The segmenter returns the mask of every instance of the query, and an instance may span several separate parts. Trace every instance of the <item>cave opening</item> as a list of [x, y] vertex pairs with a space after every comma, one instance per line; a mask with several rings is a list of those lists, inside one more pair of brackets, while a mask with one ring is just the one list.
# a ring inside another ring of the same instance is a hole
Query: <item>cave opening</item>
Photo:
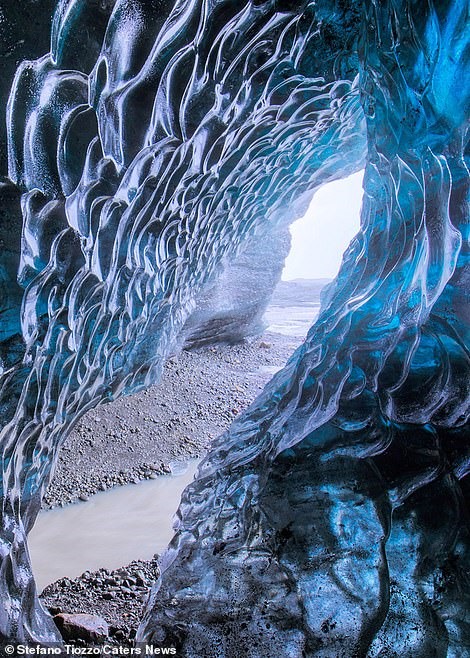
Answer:
[[305, 338], [308, 331], [317, 318], [320, 308], [320, 297], [322, 289], [335, 278], [340, 268], [343, 255], [351, 241], [359, 230], [362, 199], [363, 170], [344, 178], [328, 183], [319, 188], [313, 195], [304, 214], [290, 225], [290, 249], [285, 260], [280, 280], [275, 288], [268, 307], [265, 312], [264, 319], [269, 331], [281, 333], [291, 337], [292, 350], [296, 349]]
[[362, 198], [362, 184], [364, 172], [362, 170], [345, 178], [328, 183], [316, 191], [305, 214], [290, 226], [292, 239], [291, 248], [284, 265], [282, 280], [287, 281], [298, 279], [333, 279], [338, 272], [343, 254], [352, 239], [359, 229]]
[[[64, 536], [60, 528], [75, 524], [77, 514], [81, 514], [80, 528], [99, 520], [104, 506], [108, 524], [121, 515], [127, 494], [131, 508], [135, 497], [132, 489], [123, 492], [117, 510], [112, 511], [113, 497], [123, 485], [145, 480], [173, 469], [189, 459], [191, 463], [205, 454], [211, 439], [222, 433], [233, 417], [243, 410], [272, 375], [279, 371], [304, 338], [319, 311], [319, 295], [323, 285], [335, 277], [344, 251], [359, 228], [363, 171], [346, 178], [326, 184], [315, 193], [304, 216], [291, 225], [292, 243], [281, 278], [265, 314], [266, 331], [248, 341], [246, 345], [212, 345], [183, 351], [181, 355], [172, 357], [165, 369], [163, 384], [91, 411], [82, 420], [69, 438], [59, 460], [57, 471], [45, 499], [45, 508], [55, 508], [60, 504], [95, 500], [95, 493], [115, 489], [110, 498], [98, 498], [98, 505], [89, 511], [70, 508], [47, 515], [32, 533], [31, 548], [38, 582], [42, 588], [56, 578], [79, 577], [87, 558], [78, 543], [76, 549], [54, 542], [55, 555], [51, 562], [51, 535]], [[102, 567], [123, 568], [118, 556], [132, 553], [133, 541], [123, 542], [123, 551], [107, 556], [109, 527], [103, 524], [103, 539], [97, 529], [93, 541], [94, 560], [85, 566], [89, 570], [96, 570], [96, 559], [102, 560]], [[82, 468], [71, 465], [73, 455], [78, 455], [95, 475], [88, 477]], [[220, 381], [204, 385], [204, 369], [213, 371], [217, 368]], [[143, 543], [133, 524], [133, 530], [119, 529], [118, 534], [136, 534], [136, 543]], [[110, 437], [115, 459], [104, 454]], [[168, 481], [166, 495], [182, 486]], [[197, 417], [201, 420], [192, 434], [188, 430], [188, 421], [194, 424]], [[103, 464], [109, 462], [112, 466], [98, 470], [96, 454]], [[153, 524], [150, 518], [140, 519], [142, 529]], [[135, 559], [150, 558], [145, 551], [140, 554], [136, 550]], [[205, 420], [206, 427], [199, 437], [194, 436]], [[85, 555], [74, 566], [73, 561], [80, 551]], [[247, 371], [250, 360], [257, 365], [252, 372]], [[164, 449], [151, 448], [152, 432], [154, 442]], [[135, 451], [142, 451], [141, 458], [134, 458]], [[176, 509], [179, 492], [172, 503]], [[169, 437], [166, 443], [162, 436], [166, 431]], [[183, 437], [177, 441], [178, 427]], [[171, 518], [171, 503], [167, 515]]]

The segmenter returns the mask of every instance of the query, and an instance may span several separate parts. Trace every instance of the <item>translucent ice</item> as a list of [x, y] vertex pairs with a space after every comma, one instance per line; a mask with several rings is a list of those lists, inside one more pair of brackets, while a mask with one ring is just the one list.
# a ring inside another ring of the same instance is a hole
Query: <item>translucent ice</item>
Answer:
[[[185, 656], [371, 656], [461, 656], [470, 650], [468, 619], [468, 559], [465, 496], [468, 491], [468, 374], [466, 282], [468, 262], [468, 5], [464, 2], [300, 0], [182, 0], [178, 2], [61, 0], [52, 20], [50, 53], [21, 64], [11, 85], [7, 114], [8, 174], [0, 188], [2, 203], [0, 282], [2, 291], [1, 391], [3, 468], [0, 586], [5, 602], [0, 628], [3, 638], [50, 643], [58, 640], [54, 624], [38, 604], [26, 543], [59, 450], [74, 422], [91, 407], [154, 382], [168, 353], [180, 344], [237, 339], [254, 332], [286, 254], [285, 232], [319, 185], [366, 167], [361, 228], [345, 254], [339, 275], [324, 294], [320, 315], [304, 343], [256, 401], [215, 444], [181, 503], [179, 527], [139, 632], [140, 640], [177, 644]], [[23, 56], [38, 47], [25, 40]]]

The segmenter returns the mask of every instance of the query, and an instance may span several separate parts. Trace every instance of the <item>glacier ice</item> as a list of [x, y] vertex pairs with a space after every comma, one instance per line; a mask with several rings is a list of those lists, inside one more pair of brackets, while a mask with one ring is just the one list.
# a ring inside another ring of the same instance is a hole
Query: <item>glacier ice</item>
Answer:
[[23, 6], [10, 6], [11, 43], [22, 61], [12, 79], [7, 65], [0, 102], [6, 118], [8, 170], [1, 182], [1, 367], [2, 523], [0, 531], [0, 588], [5, 604], [0, 614], [0, 636], [6, 640], [55, 644], [60, 639], [50, 617], [39, 605], [26, 542], [63, 441], [79, 416], [98, 404], [135, 391], [156, 380], [167, 355], [181, 345], [242, 338], [255, 332], [285, 256], [287, 230], [318, 186], [366, 166], [360, 231], [346, 251], [338, 277], [323, 294], [320, 316], [304, 342], [249, 409], [215, 443], [181, 502], [178, 528], [139, 630], [138, 642], [175, 643], [185, 656], [438, 656], [458, 657], [469, 653], [468, 452], [468, 6], [465, 1], [369, 0], [351, 4], [342, 0], [58, 0], [50, 30], [50, 50], [43, 48], [49, 2], [23, 4], [40, 15], [37, 34], [20, 20]]

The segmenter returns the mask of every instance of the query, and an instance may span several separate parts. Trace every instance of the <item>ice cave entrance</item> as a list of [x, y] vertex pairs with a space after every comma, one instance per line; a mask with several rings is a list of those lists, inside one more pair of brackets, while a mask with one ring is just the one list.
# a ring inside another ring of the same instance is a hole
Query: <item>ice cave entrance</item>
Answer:
[[299, 279], [331, 280], [337, 275], [343, 254], [352, 239], [359, 229], [360, 221], [360, 211], [363, 191], [362, 186], [363, 170], [346, 178], [332, 182], [321, 187], [315, 194], [305, 215], [291, 226], [292, 244], [290, 252], [287, 258], [282, 276], [282, 280], [289, 281]]
[[[93, 570], [101, 567], [116, 568], [134, 559], [150, 559], [155, 551], [162, 552], [172, 537], [172, 519], [183, 489], [193, 478], [198, 460], [177, 467], [177, 477], [161, 477], [156, 480], [114, 489], [94, 495], [88, 503], [42, 512], [30, 536], [30, 548], [33, 565], [39, 589], [63, 576], [74, 578], [86, 570]], [[286, 262], [282, 278], [266, 314], [267, 330], [289, 337], [289, 348], [293, 351], [304, 338], [319, 310], [319, 293], [324, 284], [336, 276], [343, 253], [358, 230], [362, 191], [363, 172], [359, 172], [347, 178], [325, 185], [315, 194], [305, 215], [291, 226], [292, 246]], [[268, 378], [284, 366], [284, 362], [263, 368]]]

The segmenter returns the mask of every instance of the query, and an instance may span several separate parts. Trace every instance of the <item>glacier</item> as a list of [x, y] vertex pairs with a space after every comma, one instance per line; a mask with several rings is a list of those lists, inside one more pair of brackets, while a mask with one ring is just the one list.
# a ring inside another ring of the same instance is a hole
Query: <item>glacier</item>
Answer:
[[61, 641], [51, 617], [39, 603], [26, 543], [62, 446], [74, 424], [88, 409], [157, 382], [166, 358], [177, 349], [223, 340], [231, 343], [256, 333], [289, 248], [288, 230], [319, 186], [365, 168], [361, 229], [345, 252], [338, 276], [323, 293], [320, 315], [303, 343], [255, 401], [214, 444], [180, 503], [176, 533], [164, 558], [162, 574], [147, 605], [136, 642], [176, 646], [183, 657], [271, 656], [456, 658], [470, 653], [468, 515], [469, 478], [468, 225], [469, 6], [465, 0], [360, 0], [101, 0], [26, 1], [2, 7], [0, 22], [5, 58], [0, 107], [5, 120], [1, 128], [0, 385], [2, 468], [0, 547], [1, 641], [55, 645]]

